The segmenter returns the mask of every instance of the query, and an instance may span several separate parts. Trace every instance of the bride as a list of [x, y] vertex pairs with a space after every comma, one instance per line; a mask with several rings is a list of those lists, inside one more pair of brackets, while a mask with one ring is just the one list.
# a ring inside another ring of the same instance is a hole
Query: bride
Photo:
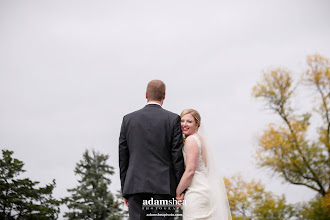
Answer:
[[186, 139], [184, 144], [183, 151], [184, 159], [186, 168], [176, 191], [177, 200], [185, 200], [182, 207], [184, 220], [208, 219], [221, 220], [231, 220], [231, 216], [227, 197], [225, 187], [223, 181], [216, 172], [216, 168], [212, 159], [211, 149], [205, 143], [202, 136], [197, 132], [201, 124], [201, 119], [200, 115], [196, 110], [190, 109], [184, 109], [181, 114], [181, 129]]

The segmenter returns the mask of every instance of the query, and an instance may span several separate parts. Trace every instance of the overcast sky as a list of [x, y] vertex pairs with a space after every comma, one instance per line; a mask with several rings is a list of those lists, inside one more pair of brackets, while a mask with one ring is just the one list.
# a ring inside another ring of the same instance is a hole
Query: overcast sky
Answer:
[[61, 197], [68, 195], [65, 189], [74, 187], [77, 183], [73, 171], [76, 164], [81, 158], [85, 149], [95, 149], [110, 155], [109, 164], [115, 167], [117, 173], [113, 178], [112, 189], [119, 189], [118, 160], [118, 139], [121, 120], [124, 115], [145, 105], [145, 90], [147, 82], [153, 79], [161, 79], [167, 84], [167, 96], [163, 107], [178, 114], [185, 108], [195, 108], [200, 112], [209, 136], [215, 146], [220, 169], [227, 177], [239, 172], [247, 179], [261, 179], [268, 189], [279, 195], [284, 192], [289, 202], [305, 201], [315, 196], [314, 192], [301, 186], [291, 186], [271, 177], [270, 173], [256, 168], [252, 155], [262, 130], [271, 122], [280, 122], [277, 117], [264, 109], [264, 104], [251, 98], [251, 89], [261, 78], [263, 69], [280, 66], [289, 68], [296, 78], [306, 69], [306, 55], [318, 53], [330, 59], [330, 2], [325, 0], [227, 1], [109, 1], [72, 1], [19, 1], [1, 0], [0, 5], [0, 147], [15, 151], [13, 156], [25, 162], [26, 176], [45, 184], [55, 178], [57, 183], [55, 195]]

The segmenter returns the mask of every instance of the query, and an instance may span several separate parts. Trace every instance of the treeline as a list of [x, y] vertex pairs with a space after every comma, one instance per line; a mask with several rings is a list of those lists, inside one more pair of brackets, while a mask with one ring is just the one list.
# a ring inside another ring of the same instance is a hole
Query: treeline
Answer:
[[128, 213], [123, 208], [123, 202], [119, 191], [115, 195], [109, 191], [109, 187], [111, 183], [110, 176], [114, 174], [114, 168], [106, 163], [109, 156], [94, 151], [90, 152], [86, 150], [82, 159], [76, 165], [74, 172], [79, 178], [77, 187], [68, 190], [70, 196], [59, 199], [53, 198], [53, 191], [56, 185], [54, 181], [44, 187], [38, 187], [39, 182], [32, 181], [28, 178], [20, 179], [19, 175], [26, 171], [23, 169], [24, 163], [18, 159], [13, 158], [13, 151], [6, 150], [2, 150], [2, 157], [0, 161], [0, 219], [6, 220], [19, 219], [31, 219], [39, 220], [58, 219], [60, 212], [60, 205], [66, 205], [70, 211], [64, 213], [65, 219], [118, 220], [125, 219]]
[[[83, 159], [77, 163], [74, 172], [79, 177], [77, 187], [67, 190], [71, 195], [61, 199], [55, 199], [52, 194], [56, 185], [54, 181], [44, 187], [37, 187], [39, 182], [35, 182], [27, 178], [23, 179], [18, 176], [25, 171], [23, 168], [24, 163], [18, 159], [13, 158], [13, 152], [8, 150], [2, 150], [2, 157], [0, 161], [0, 219], [58, 219], [61, 205], [66, 205], [69, 211], [64, 213], [64, 219], [116, 220], [127, 219], [128, 213], [123, 207], [123, 201], [119, 190], [114, 194], [109, 191], [109, 187], [111, 183], [110, 177], [114, 174], [114, 168], [106, 163], [109, 156], [94, 151], [90, 152], [86, 150], [83, 155]], [[329, 219], [329, 197], [318, 196], [309, 203], [287, 204], [284, 195], [278, 196], [266, 190], [264, 186], [261, 182], [256, 180], [246, 181], [239, 175], [235, 175], [224, 179], [227, 191], [233, 219], [245, 220], [252, 219], [262, 220], [263, 219], [275, 220], [286, 219], [317, 219], [321, 220]], [[182, 210], [178, 209], [176, 213], [182, 213]], [[176, 219], [181, 219], [181, 217], [176, 217]]]

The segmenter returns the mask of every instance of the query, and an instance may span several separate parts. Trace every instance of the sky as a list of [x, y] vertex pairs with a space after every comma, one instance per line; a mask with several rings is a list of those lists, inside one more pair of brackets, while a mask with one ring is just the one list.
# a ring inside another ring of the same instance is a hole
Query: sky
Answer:
[[[212, 143], [220, 170], [228, 177], [240, 172], [246, 180], [260, 179], [267, 189], [278, 195], [285, 193], [288, 203], [310, 200], [316, 193], [304, 187], [285, 184], [269, 171], [258, 168], [252, 156], [263, 129], [271, 122], [281, 123], [278, 117], [265, 109], [265, 105], [251, 96], [251, 89], [261, 79], [262, 71], [277, 67], [287, 67], [296, 79], [306, 70], [306, 56], [317, 53], [330, 58], [330, 2], [325, 0], [308, 1], [304, 0], [236, 1], [154, 1], [88, 1], [82, 0], [52, 1], [18, 1], [2, 0], [0, 7], [0, 148], [14, 151], [14, 157], [24, 161], [26, 173], [22, 175], [36, 181], [42, 186], [56, 179], [57, 186], [54, 192], [57, 198], [69, 195], [66, 190], [76, 186], [77, 180], [73, 170], [85, 150], [94, 149], [110, 156], [109, 162], [115, 169], [111, 187], [113, 191], [120, 188], [118, 169], [118, 138], [122, 118], [125, 114], [141, 108], [146, 104], [145, 91], [147, 83], [153, 79], [161, 79], [166, 83], [167, 89], [163, 108], [179, 114], [184, 108], [194, 108], [200, 112], [203, 124]], [[311, 104], [305, 104], [311, 96], [295, 102], [296, 106], [311, 109]], [[301, 94], [309, 94], [306, 88], [300, 88]]]

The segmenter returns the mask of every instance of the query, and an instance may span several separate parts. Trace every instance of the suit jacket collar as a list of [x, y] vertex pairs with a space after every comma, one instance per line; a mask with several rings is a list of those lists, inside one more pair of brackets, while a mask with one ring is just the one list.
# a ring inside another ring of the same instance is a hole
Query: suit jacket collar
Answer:
[[162, 108], [160, 105], [152, 103], [148, 104], [144, 107], [146, 108], [150, 108], [148, 107], [153, 108]]

